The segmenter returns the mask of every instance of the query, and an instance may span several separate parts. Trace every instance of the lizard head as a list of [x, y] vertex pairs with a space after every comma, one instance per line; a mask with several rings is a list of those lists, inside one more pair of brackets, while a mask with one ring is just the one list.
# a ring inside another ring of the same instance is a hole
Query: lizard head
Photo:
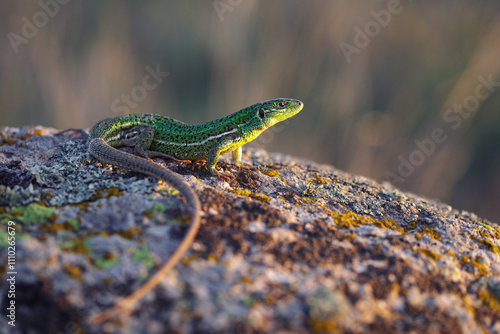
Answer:
[[[279, 98], [258, 103], [253, 105], [238, 112], [233, 116], [240, 118], [237, 120], [239, 124], [238, 126], [241, 137], [244, 143], [251, 141], [259, 136], [264, 131], [277, 123], [285, 120], [293, 116], [302, 110], [303, 104], [301, 101], [293, 99]], [[228, 117], [233, 117], [232, 115]]]
[[254, 105], [255, 116], [262, 122], [264, 126], [264, 130], [272, 126], [277, 123], [289, 118], [301, 111], [303, 107], [303, 103], [301, 101], [293, 99], [279, 98], [281, 99], [276, 99], [262, 102]]
[[301, 111], [304, 105], [301, 101], [292, 99], [276, 99], [258, 103], [245, 109], [244, 109], [252, 124], [253, 129], [263, 131], [269, 128], [275, 124], [285, 120], [286, 119], [291, 117]]

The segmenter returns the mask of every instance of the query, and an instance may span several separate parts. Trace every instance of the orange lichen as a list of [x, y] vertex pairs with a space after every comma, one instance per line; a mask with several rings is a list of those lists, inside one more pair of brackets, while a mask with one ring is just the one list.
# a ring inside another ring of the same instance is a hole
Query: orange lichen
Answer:
[[440, 234], [433, 229], [427, 228], [426, 228], [420, 233], [425, 234], [427, 234], [433, 238], [434, 239], [440, 241], [441, 239]]
[[239, 189], [228, 189], [228, 191], [232, 192], [239, 195], [249, 197], [257, 200], [264, 203], [269, 201], [270, 200], [269, 196], [268, 196], [264, 194], [258, 194], [252, 193], [248, 190], [247, 189], [243, 190]]
[[268, 169], [260, 171], [262, 172], [262, 173], [271, 177], [276, 177], [280, 175], [280, 174], [279, 170], [273, 169], [275, 170]]
[[483, 304], [493, 310], [495, 313], [500, 312], [500, 298], [486, 289], [480, 289], [482, 290], [478, 290], [476, 294], [477, 298], [481, 300]]
[[80, 269], [76, 266], [72, 266], [64, 264], [62, 266], [63, 270], [71, 276], [75, 278], [77, 281], [82, 282], [82, 275]]
[[489, 274], [489, 271], [484, 264], [479, 261], [481, 261], [481, 257], [476, 257], [476, 259], [472, 259], [468, 256], [464, 254], [462, 254], [461, 259], [459, 262], [461, 266], [464, 266], [468, 264], [471, 268], [478, 271], [479, 275], [484, 276]]
[[391, 229], [397, 231], [401, 233], [405, 233], [403, 228], [400, 226], [398, 226], [394, 220], [387, 219], [383, 219], [377, 220], [372, 218], [368, 216], [364, 216], [358, 215], [349, 210], [347, 210], [341, 213], [335, 213], [332, 211], [327, 211], [327, 213], [333, 217], [338, 228], [349, 228], [358, 227], [365, 224], [370, 224], [375, 226], [379, 228], [387, 229]]
[[470, 239], [474, 241], [478, 242], [485, 246], [490, 251], [499, 255], [500, 257], [500, 250], [498, 246], [494, 244], [491, 240], [485, 239], [480, 239], [473, 236], [470, 236]]
[[311, 182], [318, 184], [326, 184], [327, 182], [328, 181], [324, 178], [320, 177], [319, 173], [315, 173], [315, 177], [314, 179], [310, 179], [310, 183]]
[[416, 252], [426, 256], [430, 258], [435, 261], [438, 261], [441, 257], [441, 255], [439, 255], [432, 251], [428, 249], [418, 249]]
[[97, 190], [95, 194], [90, 198], [90, 201], [95, 201], [102, 198], [107, 198], [113, 196], [121, 196], [124, 194], [117, 188], [109, 188], [107, 189], [101, 189]]

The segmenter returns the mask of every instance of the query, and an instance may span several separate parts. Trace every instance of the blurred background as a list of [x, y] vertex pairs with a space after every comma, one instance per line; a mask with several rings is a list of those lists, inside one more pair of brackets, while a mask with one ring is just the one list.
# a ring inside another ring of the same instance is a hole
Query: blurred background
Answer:
[[495, 222], [500, 222], [500, 3], [496, 0], [468, 1], [463, 0], [423, 1], [395, 0], [373, 1], [265, 1], [243, 0], [165, 1], [91, 1], [45, 0], [29, 1], [3, 1], [0, 16], [0, 126], [46, 125], [60, 129], [71, 127], [90, 127], [101, 119], [129, 113], [159, 113], [190, 123], [200, 123], [224, 116], [257, 102], [278, 97], [298, 98], [306, 107], [281, 130], [257, 141], [253, 145], [329, 164], [348, 172], [392, 183], [405, 190], [446, 202], [457, 208], [474, 212]]

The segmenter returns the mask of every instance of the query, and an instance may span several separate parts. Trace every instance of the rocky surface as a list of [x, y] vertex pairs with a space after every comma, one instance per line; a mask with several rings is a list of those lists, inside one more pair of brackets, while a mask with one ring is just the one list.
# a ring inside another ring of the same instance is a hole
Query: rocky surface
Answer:
[[[438, 202], [400, 191], [387, 184], [348, 174], [329, 166], [255, 149], [244, 150], [244, 160], [258, 167], [257, 171], [241, 169], [230, 164], [229, 157], [222, 158], [221, 166], [237, 177], [229, 183], [210, 175], [202, 163], [167, 163], [167, 167], [178, 173], [198, 192], [203, 208], [202, 227], [191, 250], [161, 284], [141, 301], [137, 310], [129, 317], [111, 321], [102, 326], [91, 326], [88, 321], [90, 316], [110, 306], [139, 287], [165, 261], [178, 244], [187, 228], [188, 208], [176, 190], [149, 177], [101, 164], [87, 155], [85, 140], [76, 133], [54, 136], [56, 130], [39, 127], [0, 128], [0, 242], [1, 302], [0, 333], [135, 333], [198, 332], [234, 333], [289, 332], [387, 333], [396, 332], [429, 333], [500, 333], [500, 232], [496, 224]], [[15, 236], [15, 255], [9, 257], [8, 238]], [[15, 299], [15, 327], [7, 309]], [[16, 299], [8, 297], [13, 288]]]

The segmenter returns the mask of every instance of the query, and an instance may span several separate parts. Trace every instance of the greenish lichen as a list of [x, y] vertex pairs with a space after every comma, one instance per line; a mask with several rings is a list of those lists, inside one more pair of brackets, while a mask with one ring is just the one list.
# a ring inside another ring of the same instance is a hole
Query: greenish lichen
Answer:
[[137, 249], [132, 255], [132, 260], [141, 264], [147, 268], [148, 270], [154, 267], [154, 259], [152, 255], [150, 250], [147, 245], [142, 245], [141, 248]]
[[71, 219], [69, 219], [68, 218], [67, 223], [71, 225], [73, 229], [77, 231], [80, 227], [80, 223], [79, 219], [75, 218]]
[[156, 202], [151, 206], [146, 209], [147, 210], [142, 211], [142, 214], [149, 218], [151, 218], [159, 214], [164, 212], [169, 208], [160, 202]]
[[94, 265], [100, 269], [105, 270], [112, 267], [117, 263], [118, 259], [117, 255], [113, 253], [107, 253], [93, 260]]
[[[0, 230], [0, 247], [4, 247], [9, 245], [8, 241], [8, 237], [12, 237], [12, 235], [9, 235], [7, 230], [1, 229]], [[30, 237], [29, 234], [25, 233], [20, 233], [20, 232], [17, 228], [15, 231], [15, 241], [18, 242], [23, 239], [29, 238]]]
[[56, 207], [48, 207], [42, 204], [38, 203], [32, 203], [26, 206], [22, 206], [12, 207], [10, 214], [11, 216], [20, 221], [26, 223], [36, 223], [53, 222], [57, 217], [53, 217]]
[[[110, 237], [105, 231], [100, 231], [96, 233], [87, 233], [85, 236], [62, 242], [59, 242], [58, 245], [61, 249], [67, 251], [84, 255], [91, 262], [97, 267], [104, 270], [109, 268], [115, 265], [118, 260], [118, 256], [112, 252], [108, 252], [103, 255], [96, 258], [92, 258], [91, 256], [93, 248], [89, 240], [91, 236], [99, 235], [105, 237]], [[125, 235], [131, 237], [136, 235], [137, 231], [132, 231], [123, 231], [117, 234]]]

